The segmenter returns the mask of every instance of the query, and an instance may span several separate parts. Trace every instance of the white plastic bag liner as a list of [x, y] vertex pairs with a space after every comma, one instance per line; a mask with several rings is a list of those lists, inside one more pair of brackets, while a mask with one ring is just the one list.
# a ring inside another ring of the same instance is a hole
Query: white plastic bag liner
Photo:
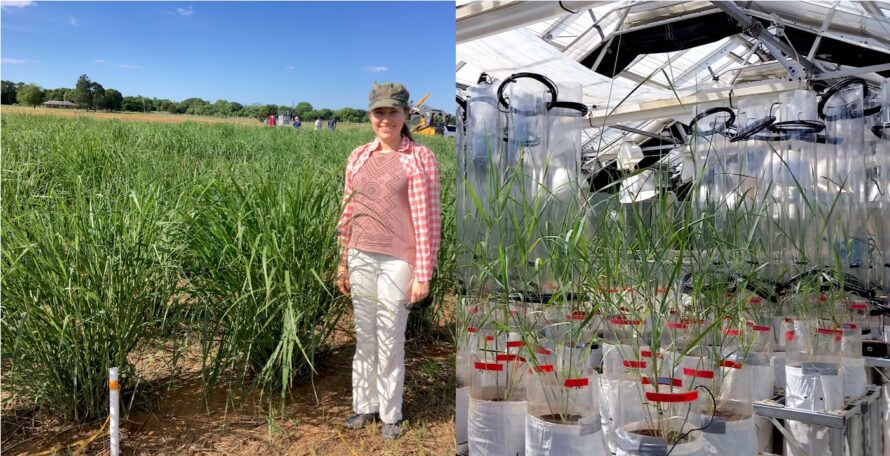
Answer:
[[[883, 442], [883, 456], [890, 456], [890, 384], [885, 377], [882, 394], [882, 429], [884, 429]], [[886, 368], [882, 370], [886, 377], [890, 379], [890, 368]]]
[[605, 435], [610, 452], [614, 453], [617, 447], [616, 434], [618, 423], [626, 423], [640, 421], [646, 418], [642, 401], [642, 390], [639, 380], [627, 375], [611, 376], [602, 375], [599, 382], [600, 386], [599, 397], [600, 418], [602, 423], [602, 431]]
[[774, 352], [771, 359], [774, 375], [775, 387], [779, 389], [786, 389], [786, 352]]
[[867, 386], [867, 373], [864, 358], [850, 358], [842, 357], [843, 367], [843, 379], [844, 395], [849, 398], [853, 399], [857, 399], [861, 397], [865, 394]]
[[469, 454], [483, 456], [488, 455], [495, 456], [516, 455], [523, 456], [525, 449], [525, 431], [526, 401], [487, 401], [477, 400], [471, 397], [469, 401], [468, 440]]
[[631, 431], [651, 428], [651, 423], [640, 421], [623, 426], [617, 433], [616, 456], [666, 456], [669, 452], [671, 456], [698, 456], [703, 454], [703, 444], [700, 432], [692, 432], [689, 437], [691, 440], [674, 446], [666, 444], [663, 439], [635, 434]]
[[606, 456], [610, 455], [606, 449], [601, 424], [597, 416], [592, 423], [568, 424], [557, 424], [548, 422], [527, 413], [526, 420], [525, 455], [537, 455], [543, 456], [558, 455], [583, 455]]
[[[759, 443], [756, 434], [755, 416], [753, 415], [745, 419], [734, 421], [726, 421], [720, 417], [715, 417], [708, 427], [701, 431], [704, 443], [705, 454], [717, 456], [757, 456]], [[711, 416], [702, 416], [703, 426], [711, 421]]]
[[844, 401], [841, 376], [839, 370], [833, 365], [826, 363], [808, 363], [803, 367], [786, 366], [786, 405], [792, 407], [815, 411], [834, 411], [843, 407]]
[[469, 397], [469, 387], [456, 388], [456, 400], [455, 404], [456, 410], [456, 453], [460, 455], [468, 454], [468, 427]]
[[[815, 368], [811, 366], [801, 367], [786, 366], [786, 406], [800, 409], [816, 411], [831, 411], [840, 409], [844, 403], [842, 377], [838, 369], [830, 367], [823, 369]], [[788, 421], [786, 425], [808, 455], [826, 455], [830, 454], [829, 428], [821, 426], [815, 426], [794, 421]], [[787, 443], [785, 452], [788, 456], [793, 454]]]
[[[775, 394], [775, 371], [771, 364], [771, 358], [769, 354], [749, 352], [746, 356], [744, 368], [752, 370], [753, 383], [752, 384], [752, 399], [755, 401], [759, 400], [772, 399]], [[769, 419], [764, 417], [755, 417], [754, 420], [757, 437], [757, 449], [761, 452], [770, 452], [772, 445], [773, 426]]]

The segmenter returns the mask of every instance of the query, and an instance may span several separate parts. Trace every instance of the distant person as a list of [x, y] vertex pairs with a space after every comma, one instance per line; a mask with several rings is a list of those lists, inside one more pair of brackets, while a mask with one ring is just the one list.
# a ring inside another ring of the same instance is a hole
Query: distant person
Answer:
[[322, 122], [320, 118], [317, 118], [315, 122], [315, 130], [321, 130], [322, 128]]
[[382, 438], [397, 439], [401, 433], [405, 367], [405, 331], [410, 308], [428, 295], [441, 240], [439, 167], [435, 155], [426, 147], [413, 141], [405, 122], [409, 109], [409, 92], [403, 85], [394, 83], [375, 84], [369, 96], [369, 118], [376, 137], [373, 141], [353, 150], [347, 161], [345, 176], [344, 207], [338, 225], [340, 256], [336, 284], [344, 295], [351, 296], [356, 327], [356, 350], [353, 361], [352, 392], [354, 414], [346, 420], [346, 428], [358, 429], [374, 421], [382, 421]]
[[302, 125], [299, 117], [297, 116], [296, 115], [293, 123], [293, 127], [298, 129], [301, 128], [301, 124]]
[[336, 127], [336, 119], [332, 117], [328, 122], [328, 128], [330, 131], [334, 131]]
[[275, 116], [274, 115], [270, 115], [269, 118], [269, 125], [271, 126], [275, 126], [276, 124]]

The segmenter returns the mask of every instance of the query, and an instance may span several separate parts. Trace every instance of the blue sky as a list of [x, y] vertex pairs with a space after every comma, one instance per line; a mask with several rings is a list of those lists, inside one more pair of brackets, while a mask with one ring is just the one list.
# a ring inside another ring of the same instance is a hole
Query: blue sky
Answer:
[[37, 83], [45, 88], [73, 87], [80, 74], [86, 74], [93, 80], [128, 95], [142, 95], [179, 101], [189, 97], [199, 97], [209, 101], [224, 99], [244, 104], [265, 103], [284, 105], [307, 101], [317, 108], [367, 107], [367, 96], [374, 80], [404, 82], [416, 102], [427, 92], [433, 92], [426, 104], [452, 111], [455, 74], [455, 9], [454, 2], [9, 2], [3, 0], [0, 24], [2, 65], [0, 75], [5, 81]]

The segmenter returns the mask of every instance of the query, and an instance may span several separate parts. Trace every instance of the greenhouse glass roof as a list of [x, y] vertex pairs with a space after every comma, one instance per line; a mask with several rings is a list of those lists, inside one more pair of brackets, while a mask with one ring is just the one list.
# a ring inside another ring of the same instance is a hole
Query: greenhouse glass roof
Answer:
[[[477, 83], [482, 72], [499, 81], [517, 72], [532, 71], [556, 81], [577, 81], [583, 85], [583, 103], [591, 106], [590, 127], [584, 131], [587, 155], [608, 154], [627, 132], [609, 127], [617, 124], [657, 134], [674, 121], [688, 122], [695, 104], [723, 102], [732, 96], [740, 97], [791, 90], [807, 83], [831, 83], [833, 79], [856, 75], [877, 83], [890, 74], [890, 1], [768, 1], [724, 2], [681, 1], [587, 1], [541, 2], [498, 1], [469, 2], [457, 1], [457, 82], [459, 88]], [[750, 22], [743, 26], [738, 17], [747, 18]], [[645, 136], [631, 135], [631, 139], [642, 140]]]

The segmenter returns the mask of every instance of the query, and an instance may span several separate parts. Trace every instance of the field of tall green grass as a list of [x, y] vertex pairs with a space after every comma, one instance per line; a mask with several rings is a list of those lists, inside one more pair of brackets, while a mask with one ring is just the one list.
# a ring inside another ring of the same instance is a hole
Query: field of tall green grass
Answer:
[[[148, 343], [165, 342], [178, 348], [193, 343], [201, 346], [202, 374], [207, 389], [220, 385], [282, 391], [310, 375], [320, 354], [330, 346], [332, 332], [349, 307], [349, 301], [338, 295], [332, 279], [337, 259], [335, 232], [347, 153], [374, 137], [369, 127], [335, 132], [200, 124], [160, 124], [11, 114], [2, 116], [2, 375], [5, 390], [69, 420], [85, 421], [104, 415], [107, 405], [107, 368], [119, 365], [126, 395], [139, 380], [128, 356]], [[454, 191], [454, 140], [438, 137], [420, 137], [437, 154], [442, 170], [443, 206], [443, 243], [438, 271], [432, 287], [434, 306], [412, 314], [408, 330], [415, 334], [426, 333], [444, 319], [443, 298], [453, 287]]]

